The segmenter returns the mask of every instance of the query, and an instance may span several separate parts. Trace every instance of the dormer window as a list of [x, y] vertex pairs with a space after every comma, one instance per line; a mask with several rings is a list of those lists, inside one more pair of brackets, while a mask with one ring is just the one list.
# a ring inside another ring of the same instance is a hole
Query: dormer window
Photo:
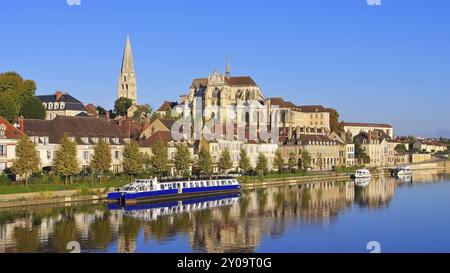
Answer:
[[89, 144], [89, 138], [87, 137], [82, 137], [81, 139], [84, 144]]
[[112, 140], [114, 144], [119, 144], [119, 138], [113, 138]]
[[54, 109], [57, 110], [59, 109], [59, 104], [60, 103], [56, 102], [54, 104]]
[[97, 144], [99, 139], [97, 137], [93, 137], [95, 138], [92, 138], [92, 141], [96, 144]]
[[43, 106], [46, 110], [47, 108], [47, 103], [43, 103]]
[[53, 110], [53, 103], [51, 102], [49, 102], [48, 106], [48, 110]]
[[60, 102], [60, 107], [58, 107], [62, 110], [66, 109], [65, 108], [65, 103], [64, 102]]
[[103, 138], [103, 141], [107, 144], [109, 144], [110, 143], [109, 138]]
[[0, 137], [4, 137], [6, 132], [6, 128], [2, 123], [0, 126]]

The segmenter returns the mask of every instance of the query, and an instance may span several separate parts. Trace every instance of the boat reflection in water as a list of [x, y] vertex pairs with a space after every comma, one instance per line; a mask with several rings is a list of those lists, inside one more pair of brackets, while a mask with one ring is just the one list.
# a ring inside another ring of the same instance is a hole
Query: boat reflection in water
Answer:
[[122, 211], [125, 216], [131, 217], [145, 221], [154, 221], [158, 219], [158, 217], [168, 216], [204, 210], [221, 207], [227, 207], [239, 203], [240, 195], [239, 193], [231, 193], [233, 194], [228, 194], [213, 196], [196, 198], [177, 201], [159, 202], [143, 204], [129, 205], [122, 206], [118, 204], [109, 204], [107, 209], [114, 211]]
[[370, 184], [371, 180], [371, 178], [355, 178], [353, 182], [355, 186], [360, 187], [366, 187]]
[[399, 175], [397, 178], [398, 183], [412, 183], [413, 181], [413, 177], [410, 173], [410, 175]]

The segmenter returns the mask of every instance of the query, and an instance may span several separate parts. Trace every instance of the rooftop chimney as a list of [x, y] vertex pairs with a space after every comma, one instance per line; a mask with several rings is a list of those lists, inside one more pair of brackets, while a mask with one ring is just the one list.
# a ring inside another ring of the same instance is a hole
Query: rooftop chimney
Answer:
[[57, 91], [55, 94], [56, 101], [59, 101], [63, 94], [61, 91]]
[[21, 115], [19, 119], [19, 130], [23, 132], [24, 132], [24, 119], [22, 115]]

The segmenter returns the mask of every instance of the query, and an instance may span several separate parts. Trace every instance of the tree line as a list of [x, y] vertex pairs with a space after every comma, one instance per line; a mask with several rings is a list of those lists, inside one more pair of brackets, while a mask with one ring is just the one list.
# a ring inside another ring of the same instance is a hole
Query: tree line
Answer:
[[[140, 151], [138, 143], [132, 140], [123, 147], [122, 158], [123, 172], [129, 176], [131, 182], [135, 176], [146, 174], [150, 176], [164, 177], [174, 175], [180, 177], [188, 177], [192, 175], [194, 167], [198, 175], [213, 175], [215, 164], [223, 175], [233, 168], [233, 164], [229, 150], [225, 148], [216, 164], [207, 148], [201, 149], [195, 161], [187, 145], [177, 144], [172, 160], [169, 159], [169, 152], [166, 143], [159, 140], [151, 146], [151, 154]], [[30, 176], [40, 172], [40, 159], [36, 146], [28, 136], [24, 134], [20, 138], [16, 147], [16, 157], [11, 170], [16, 175], [16, 179], [23, 181], [27, 187]], [[65, 186], [72, 182], [72, 178], [81, 173], [81, 168], [78, 160], [76, 143], [65, 134], [60, 141], [60, 146], [55, 152], [53, 159], [53, 172], [63, 178]], [[94, 150], [89, 166], [92, 185], [96, 176], [101, 184], [103, 175], [112, 168], [112, 152], [110, 146], [100, 137], [93, 150]], [[244, 149], [240, 153], [239, 168], [244, 176], [252, 173], [262, 176], [270, 173], [268, 158], [261, 152], [258, 156], [254, 170], [247, 153]], [[288, 171], [293, 172], [299, 169], [298, 161], [292, 152], [286, 163], [280, 151], [276, 151], [273, 167], [280, 173]], [[302, 151], [302, 167], [306, 169], [311, 166], [311, 157], [308, 152]], [[172, 174], [172, 166], [174, 171]]]

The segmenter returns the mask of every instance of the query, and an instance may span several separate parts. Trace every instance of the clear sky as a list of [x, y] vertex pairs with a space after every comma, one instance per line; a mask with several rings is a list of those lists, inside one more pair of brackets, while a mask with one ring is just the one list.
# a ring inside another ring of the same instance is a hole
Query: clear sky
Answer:
[[397, 134], [413, 134], [427, 136], [450, 136], [450, 0], [381, 0], [382, 6], [369, 6], [366, 0], [230, 0], [224, 1], [188, 0], [81, 0], [81, 6], [69, 6], [66, 0], [1, 0], [0, 5], [0, 23], [2, 27], [0, 42], [0, 71], [15, 71], [37, 82], [39, 94], [49, 94], [59, 89], [70, 93], [84, 102], [98, 104], [110, 108], [116, 98], [118, 79], [126, 34], [130, 33], [138, 82], [138, 102], [158, 107], [163, 100], [177, 100], [179, 95], [186, 93], [193, 78], [206, 76], [216, 68], [223, 72], [227, 51], [231, 56], [232, 75], [251, 75], [267, 97], [280, 96], [297, 104], [320, 104], [337, 109], [345, 121], [390, 123], [395, 126]]

